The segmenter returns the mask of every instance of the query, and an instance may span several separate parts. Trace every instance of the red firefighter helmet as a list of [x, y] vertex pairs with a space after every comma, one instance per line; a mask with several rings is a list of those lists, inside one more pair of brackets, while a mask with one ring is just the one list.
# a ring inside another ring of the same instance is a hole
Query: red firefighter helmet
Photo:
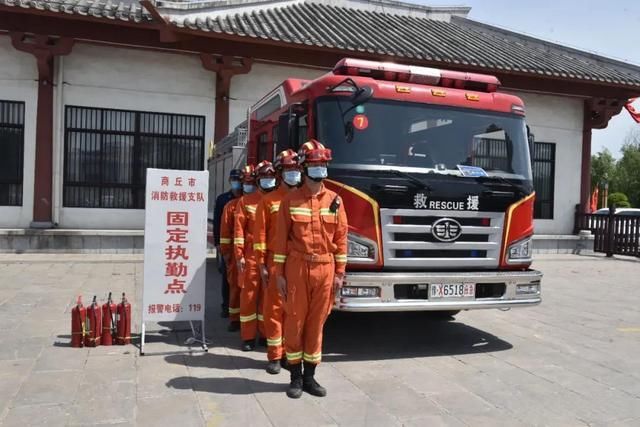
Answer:
[[256, 166], [255, 171], [257, 178], [268, 177], [274, 177], [276, 172], [274, 167], [272, 163], [271, 162], [267, 160], [263, 160]]
[[324, 145], [315, 139], [311, 139], [303, 144], [298, 151], [299, 160], [299, 164], [304, 165], [310, 163], [324, 163], [328, 162], [332, 160], [331, 150], [324, 147]]
[[279, 153], [276, 158], [274, 165], [277, 170], [296, 168], [299, 166], [298, 161], [299, 156], [295, 151], [291, 149], [287, 149]]
[[256, 179], [256, 175], [254, 167], [251, 165], [247, 165], [242, 168], [242, 172], [241, 176], [242, 182], [247, 183], [254, 183]]

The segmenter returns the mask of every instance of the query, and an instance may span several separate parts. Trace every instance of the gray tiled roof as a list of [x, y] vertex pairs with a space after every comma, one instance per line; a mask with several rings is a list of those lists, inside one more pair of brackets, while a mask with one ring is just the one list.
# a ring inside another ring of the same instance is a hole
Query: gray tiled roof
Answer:
[[[483, 70], [494, 70], [617, 84], [640, 88], [640, 67], [507, 31], [455, 16], [450, 22], [335, 6], [320, 2], [306, 1], [277, 7], [256, 9], [250, 12], [208, 16], [204, 10], [200, 16], [168, 14], [170, 22], [177, 27], [249, 38], [258, 38], [293, 44], [315, 46], [356, 53], [360, 52], [402, 58], [416, 59], [429, 64], [462, 65]], [[110, 19], [140, 22], [152, 22], [152, 16], [137, 4], [99, 0], [0, 0], [0, 4]], [[166, 16], [165, 9], [161, 13]]]

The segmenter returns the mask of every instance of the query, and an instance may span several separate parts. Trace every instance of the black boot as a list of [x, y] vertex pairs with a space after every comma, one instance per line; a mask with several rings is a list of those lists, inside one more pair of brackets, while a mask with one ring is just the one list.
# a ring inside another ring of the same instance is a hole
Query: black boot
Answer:
[[253, 351], [255, 348], [255, 340], [244, 340], [241, 348], [243, 352], [244, 351], [246, 352], [249, 351]]
[[240, 330], [240, 322], [238, 321], [231, 321], [227, 329], [230, 332], [236, 332]]
[[286, 357], [282, 357], [280, 360], [280, 365], [282, 369], [289, 370], [289, 365], [287, 361]]
[[258, 345], [262, 347], [267, 347], [267, 339], [263, 337], [262, 337], [258, 339]]
[[286, 393], [289, 398], [296, 399], [300, 398], [302, 394], [303, 390], [302, 365], [299, 363], [290, 366], [290, 383]]
[[314, 378], [316, 366], [315, 364], [304, 362], [303, 386], [303, 390], [312, 395], [319, 397], [323, 397], [327, 395], [326, 389], [317, 383]]
[[267, 373], [275, 375], [275, 374], [279, 374], [281, 370], [281, 365], [280, 360], [276, 359], [277, 360], [273, 360], [269, 361], [266, 369]]

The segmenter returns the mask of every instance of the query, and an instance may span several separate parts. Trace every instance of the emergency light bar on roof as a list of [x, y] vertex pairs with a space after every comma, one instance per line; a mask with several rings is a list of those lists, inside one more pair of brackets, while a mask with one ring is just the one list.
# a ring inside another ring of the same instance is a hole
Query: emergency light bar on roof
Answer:
[[501, 83], [496, 77], [488, 75], [444, 70], [432, 68], [391, 63], [345, 58], [338, 62], [332, 72], [337, 75], [356, 76], [365, 76], [380, 80], [406, 82], [451, 88], [471, 90], [485, 92], [496, 92]]

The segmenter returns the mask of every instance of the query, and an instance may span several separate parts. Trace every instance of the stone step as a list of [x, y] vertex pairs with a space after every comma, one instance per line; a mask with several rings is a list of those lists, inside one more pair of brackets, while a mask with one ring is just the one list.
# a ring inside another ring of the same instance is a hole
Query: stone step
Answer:
[[[71, 253], [120, 254], [142, 254], [144, 249], [144, 230], [104, 230], [70, 229], [0, 229], [0, 253]], [[210, 243], [212, 239], [210, 231], [207, 236]], [[209, 251], [215, 250], [209, 242]]]

